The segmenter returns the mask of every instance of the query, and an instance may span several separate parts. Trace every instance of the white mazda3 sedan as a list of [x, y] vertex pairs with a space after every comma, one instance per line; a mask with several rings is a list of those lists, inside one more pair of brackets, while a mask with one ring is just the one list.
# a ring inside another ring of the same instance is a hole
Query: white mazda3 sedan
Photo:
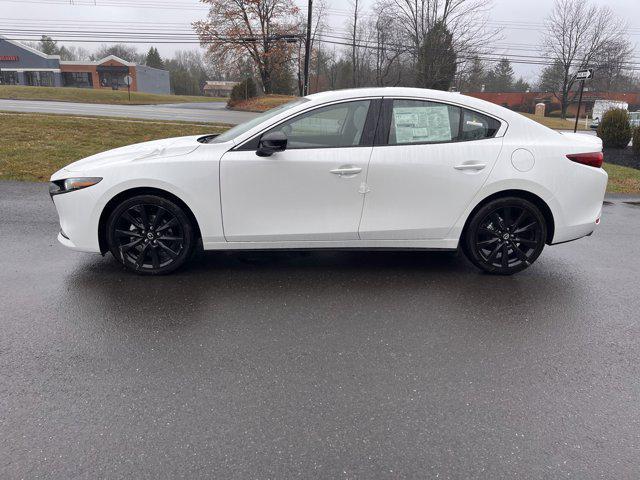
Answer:
[[373, 88], [325, 92], [301, 98], [267, 112], [220, 135], [185, 137], [148, 142], [103, 152], [71, 164], [52, 175], [50, 191], [60, 218], [59, 242], [73, 249], [104, 254], [108, 251], [129, 270], [144, 274], [166, 274], [185, 264], [200, 241], [205, 250], [252, 249], [395, 249], [462, 250], [479, 269], [498, 274], [513, 274], [535, 262], [545, 246], [574, 240], [591, 234], [599, 222], [607, 182], [600, 138], [582, 134], [558, 133], [508, 109], [461, 94], [410, 88]]

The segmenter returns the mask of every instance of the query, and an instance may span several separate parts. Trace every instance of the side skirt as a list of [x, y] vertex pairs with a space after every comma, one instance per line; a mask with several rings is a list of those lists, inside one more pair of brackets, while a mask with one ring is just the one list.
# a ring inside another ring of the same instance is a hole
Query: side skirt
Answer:
[[410, 250], [419, 249], [417, 250], [454, 251], [458, 249], [458, 239], [445, 239], [443, 240], [361, 240], [339, 241], [306, 241], [272, 242], [203, 242], [203, 246], [204, 250], [253, 250], [290, 249], [294, 250], [317, 249], [336, 249], [341, 250], [356, 249], [379, 250], [392, 250], [401, 249]]

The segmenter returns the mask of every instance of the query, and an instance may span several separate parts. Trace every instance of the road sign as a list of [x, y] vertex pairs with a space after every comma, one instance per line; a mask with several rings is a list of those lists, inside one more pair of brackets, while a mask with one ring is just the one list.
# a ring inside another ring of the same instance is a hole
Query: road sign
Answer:
[[576, 75], [576, 79], [581, 80], [585, 80], [593, 78], [593, 74], [594, 72], [592, 68], [588, 68], [590, 69], [586, 69], [578, 71]]

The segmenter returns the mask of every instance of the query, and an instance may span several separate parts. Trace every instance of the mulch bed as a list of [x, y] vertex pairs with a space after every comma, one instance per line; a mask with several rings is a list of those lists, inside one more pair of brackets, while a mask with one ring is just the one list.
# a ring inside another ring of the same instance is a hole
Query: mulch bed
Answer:
[[635, 154], [630, 146], [624, 149], [618, 149], [606, 148], [603, 150], [604, 156], [604, 162], [622, 166], [640, 169], [640, 154]]

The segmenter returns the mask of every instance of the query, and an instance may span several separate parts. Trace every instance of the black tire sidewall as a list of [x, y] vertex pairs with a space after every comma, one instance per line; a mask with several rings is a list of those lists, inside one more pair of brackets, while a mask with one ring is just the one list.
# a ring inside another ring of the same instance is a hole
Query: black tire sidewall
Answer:
[[[547, 234], [547, 226], [544, 217], [537, 206], [531, 202], [525, 199], [517, 197], [504, 197], [490, 201], [484, 205], [474, 214], [465, 231], [462, 248], [463, 251], [469, 260], [476, 266], [486, 272], [494, 274], [505, 275], [510, 275], [516, 273], [525, 269], [533, 263], [539, 256], [543, 250]], [[481, 221], [494, 210], [508, 206], [512, 206], [523, 207], [529, 210], [539, 223], [541, 227], [542, 244], [532, 256], [527, 264], [523, 262], [516, 266], [510, 267], [505, 269], [488, 264], [479, 254], [476, 248], [475, 243], [476, 233]]]
[[[115, 259], [119, 261], [126, 269], [141, 275], [160, 275], [170, 273], [181, 267], [191, 258], [196, 242], [193, 225], [191, 221], [183, 209], [171, 201], [159, 196], [153, 195], [141, 195], [129, 198], [120, 203], [111, 213], [106, 224], [106, 236], [110, 251]], [[136, 269], [134, 265], [121, 258], [114, 234], [116, 222], [124, 212], [133, 206], [141, 204], [153, 205], [162, 207], [172, 213], [178, 220], [184, 233], [184, 247], [178, 258], [168, 265], [155, 270], [141, 269]]]

